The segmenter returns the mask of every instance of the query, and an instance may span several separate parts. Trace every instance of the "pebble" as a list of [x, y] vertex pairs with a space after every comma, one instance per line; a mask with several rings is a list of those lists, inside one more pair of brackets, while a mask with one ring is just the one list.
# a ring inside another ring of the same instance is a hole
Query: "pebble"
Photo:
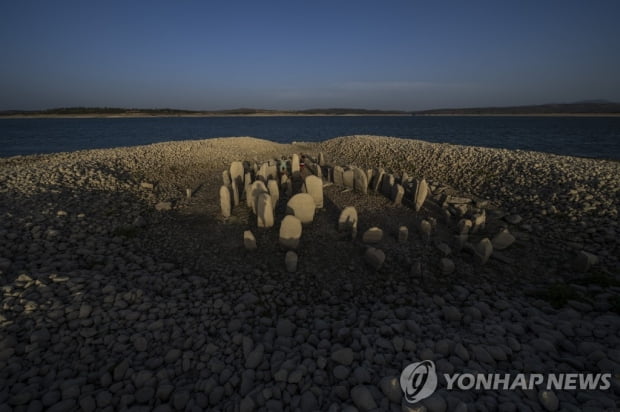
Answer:
[[354, 354], [352, 349], [347, 347], [348, 348], [342, 348], [332, 352], [331, 359], [336, 362], [340, 364], [348, 366], [352, 364], [354, 358]]
[[352, 388], [350, 394], [351, 398], [358, 409], [363, 412], [372, 410], [377, 408], [377, 405], [373, 397], [371, 392], [367, 386], [359, 385]]

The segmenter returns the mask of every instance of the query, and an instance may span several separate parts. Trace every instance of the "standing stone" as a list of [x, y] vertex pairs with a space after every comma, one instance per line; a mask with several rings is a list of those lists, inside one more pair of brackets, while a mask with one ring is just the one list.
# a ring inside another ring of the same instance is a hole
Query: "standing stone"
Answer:
[[358, 215], [356, 209], [352, 206], [348, 206], [343, 209], [339, 217], [338, 224], [338, 231], [345, 231], [356, 230], [358, 222]]
[[378, 192], [381, 185], [382, 184], [385, 172], [384, 169], [380, 168], [378, 169], [377, 169], [373, 172], [372, 189], [374, 192]]
[[249, 172], [245, 173], [244, 182], [244, 195], [246, 199], [247, 206], [251, 208], [251, 202], [250, 189], [252, 182], [251, 174], [252, 173]]
[[428, 185], [425, 179], [416, 179], [414, 187], [414, 195], [413, 199], [415, 207], [416, 212], [420, 210], [428, 194]]
[[250, 190], [251, 206], [254, 214], [257, 214], [257, 204], [258, 198], [261, 194], [268, 193], [268, 191], [264, 183], [259, 180], [257, 180], [251, 184]]
[[267, 163], [263, 163], [260, 167], [256, 175], [257, 179], [264, 181], [262, 182], [267, 182], [269, 178], [268, 165]]
[[258, 196], [257, 201], [257, 226], [260, 227], [271, 228], [274, 224], [274, 219], [273, 208], [271, 202], [271, 196], [267, 193], [263, 193]]
[[231, 182], [231, 178], [228, 170], [226, 170], [222, 172], [222, 179], [223, 185], [228, 186], [229, 186]]
[[344, 187], [345, 187], [353, 189], [354, 187], [354, 170], [352, 169], [348, 169], [343, 172], [343, 183]]
[[323, 153], [324, 152], [319, 152], [318, 157], [318, 164], [321, 166], [325, 166], [325, 157]]
[[432, 227], [431, 223], [427, 220], [426, 221], [425, 219], [420, 222], [419, 227], [420, 231], [427, 239], [430, 238], [431, 233], [432, 231]]
[[287, 204], [287, 213], [292, 214], [300, 220], [302, 224], [312, 223], [316, 207], [314, 199], [310, 194], [304, 193], [299, 193], [290, 198]]
[[373, 169], [370, 168], [365, 171], [366, 173], [368, 185], [368, 189], [370, 189], [370, 187], [373, 177]]
[[299, 243], [302, 233], [302, 225], [300, 220], [296, 217], [292, 215], [288, 215], [284, 217], [281, 223], [279, 234], [279, 241], [280, 245], [287, 249], [295, 249], [298, 247]]
[[237, 183], [237, 186], [240, 187], [243, 185], [244, 181], [244, 167], [242, 162], [238, 161], [235, 161], [231, 163], [229, 171], [230, 173], [231, 180]]
[[305, 182], [306, 189], [307, 193], [311, 195], [314, 200], [315, 206], [317, 208], [323, 208], [323, 185], [322, 181], [319, 177], [312, 175], [306, 177]]
[[354, 190], [359, 193], [367, 194], [368, 186], [368, 178], [366, 174], [361, 168], [356, 168], [353, 170], [354, 174]]
[[395, 183], [395, 179], [393, 175], [394, 174], [385, 174], [383, 178], [383, 180], [381, 190], [382, 194], [387, 197], [390, 198], [392, 194], [392, 187], [393, 187]]
[[487, 262], [491, 255], [493, 251], [493, 246], [491, 241], [487, 238], [483, 238], [475, 247], [475, 258], [477, 262], [483, 265]]
[[286, 194], [288, 198], [291, 198], [293, 195], [293, 183], [291, 179], [288, 179], [286, 182]]
[[252, 232], [249, 230], [245, 230], [243, 236], [244, 246], [246, 250], [256, 250], [257, 248], [256, 239]]
[[400, 226], [399, 228], [398, 237], [398, 241], [402, 243], [402, 242], [406, 242], [408, 239], [408, 228], [405, 226]]
[[474, 215], [473, 218], [473, 226], [471, 230], [471, 233], [476, 233], [482, 230], [484, 230], [486, 223], [486, 211], [482, 209], [482, 212]]
[[271, 201], [273, 210], [275, 211], [275, 209], [279, 200], [279, 190], [277, 181], [273, 179], [270, 179], [267, 183], [267, 188], [271, 197]]
[[231, 198], [230, 191], [228, 187], [224, 185], [222, 185], [219, 192], [220, 200], [221, 211], [223, 217], [227, 218], [231, 216]]
[[402, 204], [402, 200], [404, 196], [405, 192], [405, 191], [403, 186], [399, 184], [395, 184], [393, 187], [392, 194], [392, 200], [397, 206]]
[[362, 241], [365, 243], [377, 243], [381, 241], [383, 236], [383, 230], [377, 227], [371, 227], [365, 232], [364, 233], [362, 237]]
[[333, 181], [336, 186], [344, 186], [344, 169], [340, 166], [335, 166], [333, 170]]
[[278, 175], [278, 169], [277, 164], [273, 161], [269, 161], [267, 168], [267, 179], [276, 179]]
[[378, 270], [383, 264], [385, 260], [385, 253], [380, 249], [369, 247], [366, 251], [364, 257], [366, 261], [373, 269]]
[[403, 172], [401, 178], [401, 185], [405, 186], [408, 182], [409, 181], [409, 177], [407, 173], [405, 172]]
[[186, 188], [186, 197], [187, 199], [191, 199], [192, 195], [192, 189], [190, 188]]
[[233, 197], [233, 206], [238, 206], [239, 204], [240, 199], [238, 187], [238, 180], [234, 179], [236, 180], [232, 180], [231, 185], [231, 189]]
[[287, 271], [292, 273], [296, 271], [297, 269], [298, 259], [298, 255], [293, 251], [288, 251], [285, 256], [285, 263], [287, 270]]
[[298, 177], [300, 173], [300, 160], [298, 154], [297, 155], [296, 153], [292, 155], [291, 164], [291, 172], [294, 177]]

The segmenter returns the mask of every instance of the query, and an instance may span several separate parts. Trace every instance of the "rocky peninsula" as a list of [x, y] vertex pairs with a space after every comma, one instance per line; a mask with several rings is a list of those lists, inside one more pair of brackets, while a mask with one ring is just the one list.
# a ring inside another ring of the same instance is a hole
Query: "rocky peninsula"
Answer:
[[[348, 136], [317, 143], [279, 144], [246, 136], [0, 159], [0, 411], [143, 410], [453, 411], [616, 410], [620, 397], [620, 162], [527, 152], [451, 145], [374, 136]], [[398, 380], [405, 366], [423, 360], [433, 360], [439, 373], [613, 373], [609, 390], [447, 390], [441, 375], [436, 393], [414, 406], [405, 401]], [[271, 207], [273, 223], [256, 217], [241, 185], [224, 206], [222, 187], [232, 187], [231, 164], [238, 161], [252, 178], [294, 156], [304, 161], [304, 173], [321, 182], [321, 197], [310, 222], [285, 223], [295, 239], [279, 240], [292, 196], [314, 190], [291, 177], [290, 188], [278, 178], [275, 190], [267, 177], [261, 196]], [[339, 225], [344, 210], [349, 218], [355, 210], [355, 225]]]

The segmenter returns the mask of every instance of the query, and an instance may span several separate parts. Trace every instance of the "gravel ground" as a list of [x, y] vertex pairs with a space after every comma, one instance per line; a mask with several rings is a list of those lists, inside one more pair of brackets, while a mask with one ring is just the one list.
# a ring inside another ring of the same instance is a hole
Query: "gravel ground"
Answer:
[[[164, 143], [147, 146], [0, 159], [0, 411], [141, 410], [333, 410], [462, 410], [617, 410], [620, 397], [620, 286], [618, 207], [620, 203], [620, 163], [537, 153], [449, 145], [371, 136], [351, 136], [318, 143], [279, 144], [247, 137]], [[234, 208], [231, 219], [221, 218], [218, 194], [223, 172], [233, 160], [257, 162], [301, 152], [315, 156], [322, 151], [330, 165], [382, 168], [401, 179], [403, 171], [411, 178], [426, 178], [432, 191], [419, 213], [412, 208], [411, 181], [402, 182], [407, 190], [404, 205], [395, 205], [381, 193], [360, 194], [332, 184], [324, 186], [325, 204], [302, 232], [297, 273], [287, 273], [277, 231], [287, 205], [284, 195], [276, 207], [276, 227], [269, 229], [256, 228], [256, 218], [243, 206]], [[613, 372], [612, 387], [604, 391], [472, 391], [446, 390], [442, 376], [436, 394], [415, 406], [405, 404], [397, 380], [406, 365], [424, 359], [434, 360], [440, 373], [466, 372], [505, 373]], [[373, 225], [384, 229], [384, 238], [375, 246], [386, 252], [385, 264], [377, 271], [365, 263], [362, 233]], [[493, 239], [506, 228], [515, 240], [481, 266], [472, 252], [483, 238]], [[355, 241], [337, 231], [338, 215], [345, 206], [355, 206], [359, 216], [359, 234]], [[471, 219], [484, 210], [487, 226], [460, 245], [454, 242], [460, 219]], [[250, 229], [257, 237], [258, 250], [246, 251], [243, 245], [243, 231]], [[410, 229], [406, 243], [397, 241], [398, 227]], [[432, 224], [430, 237], [420, 228], [423, 220]]]

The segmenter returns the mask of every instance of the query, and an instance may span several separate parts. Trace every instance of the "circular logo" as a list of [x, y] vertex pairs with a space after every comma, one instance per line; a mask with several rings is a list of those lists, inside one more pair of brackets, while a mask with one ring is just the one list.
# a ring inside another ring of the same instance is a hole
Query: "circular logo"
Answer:
[[406, 401], [413, 404], [428, 397], [433, 394], [437, 387], [437, 376], [434, 363], [435, 362], [429, 360], [413, 363], [407, 366], [402, 372], [400, 378], [400, 382], [401, 388], [404, 393]]

